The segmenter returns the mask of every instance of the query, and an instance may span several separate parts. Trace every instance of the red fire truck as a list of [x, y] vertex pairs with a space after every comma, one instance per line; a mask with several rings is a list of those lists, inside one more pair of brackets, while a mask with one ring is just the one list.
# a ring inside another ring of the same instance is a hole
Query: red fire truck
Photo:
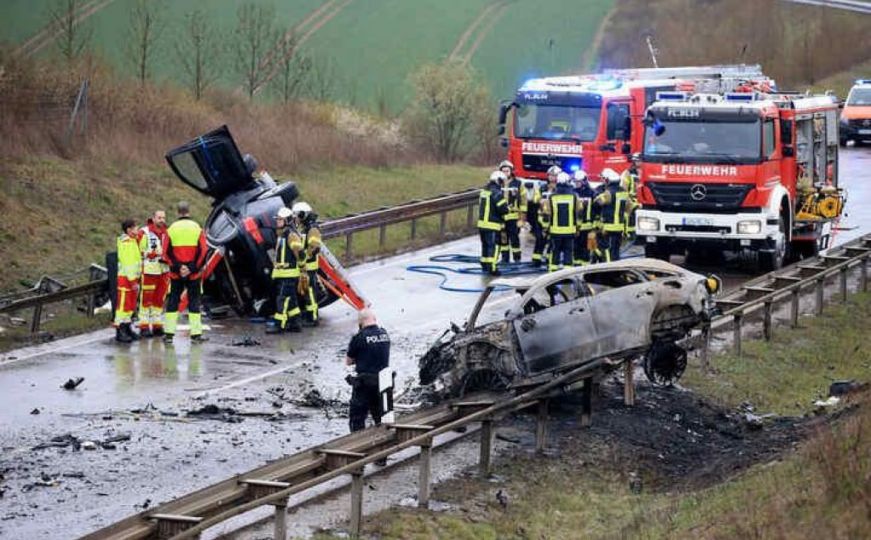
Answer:
[[796, 256], [812, 255], [828, 246], [833, 221], [841, 214], [844, 198], [838, 187], [838, 102], [832, 95], [805, 95], [765, 91], [760, 86], [748, 85], [733, 92], [716, 94], [693, 91], [658, 92], [657, 99], [648, 109], [644, 118], [643, 149], [638, 196], [642, 207], [637, 214], [637, 235], [648, 256], [666, 258], [685, 249], [756, 252], [762, 270], [778, 269], [790, 253]]
[[[758, 65], [718, 65], [714, 66], [610, 70], [598, 74], [531, 79], [523, 84], [512, 101], [502, 103], [499, 120], [503, 146], [508, 148], [508, 158], [515, 166], [516, 173], [520, 178], [543, 179], [549, 166], [556, 165], [569, 172], [582, 168], [595, 180], [605, 167], [621, 173], [628, 165], [628, 155], [641, 150], [644, 112], [659, 91], [674, 90], [692, 81], [705, 80], [713, 84], [719, 83], [733, 85], [748, 80], [767, 80]], [[717, 87], [718, 92], [728, 89]]]

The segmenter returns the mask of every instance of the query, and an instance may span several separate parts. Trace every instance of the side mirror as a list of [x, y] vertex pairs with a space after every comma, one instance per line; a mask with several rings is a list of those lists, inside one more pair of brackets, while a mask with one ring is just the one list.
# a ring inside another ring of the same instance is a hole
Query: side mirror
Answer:
[[622, 153], [627, 155], [631, 153], [631, 147], [629, 143], [623, 143], [622, 147], [621, 149]]
[[793, 146], [786, 145], [782, 147], [782, 156], [785, 157], [794, 157], [795, 155], [795, 150]]
[[500, 107], [498, 119], [498, 123], [501, 125], [504, 125], [507, 119], [508, 112], [514, 104], [512, 102], [504, 101], [500, 103]]
[[503, 135], [505, 134], [505, 125], [500, 123], [498, 131], [498, 135], [502, 136]]

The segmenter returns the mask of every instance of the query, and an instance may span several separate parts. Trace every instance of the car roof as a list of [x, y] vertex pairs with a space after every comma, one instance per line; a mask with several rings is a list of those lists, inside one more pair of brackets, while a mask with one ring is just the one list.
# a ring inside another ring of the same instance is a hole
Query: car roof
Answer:
[[568, 277], [585, 274], [594, 271], [627, 269], [668, 271], [686, 275], [690, 272], [681, 267], [658, 259], [644, 258], [631, 258], [613, 262], [593, 264], [580, 267], [567, 268], [543, 275], [523, 276], [512, 278], [501, 278], [489, 282], [488, 287], [503, 287], [515, 289], [528, 289], [552, 283]]

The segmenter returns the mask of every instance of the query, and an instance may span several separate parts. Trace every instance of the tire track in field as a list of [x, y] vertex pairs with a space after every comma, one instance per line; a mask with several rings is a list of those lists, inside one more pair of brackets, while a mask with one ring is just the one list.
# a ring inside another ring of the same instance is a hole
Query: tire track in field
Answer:
[[464, 65], [468, 65], [477, 50], [483, 41], [489, 34], [498, 21], [504, 14], [510, 4], [510, 0], [502, 0], [494, 4], [496, 8], [492, 10], [490, 18], [478, 32], [475, 40], [464, 55], [461, 60]]
[[[329, 0], [311, 12], [303, 21], [294, 26], [283, 35], [279, 44], [267, 57], [264, 62], [268, 70], [268, 74], [255, 91], [255, 95], [272, 80], [279, 71], [282, 62], [294, 55], [301, 45], [311, 38], [314, 34], [350, 4], [354, 0], [345, 0], [341, 3], [337, 0]], [[307, 30], [297, 39], [292, 48], [286, 55], [279, 56], [279, 46], [299, 34], [303, 29]]]
[[[37, 53], [57, 38], [62, 33], [63, 29], [58, 23], [52, 21], [39, 32], [28, 40], [14, 51], [14, 54], [29, 57]], [[92, 0], [80, 6], [80, 7], [74, 15], [73, 24], [78, 25], [113, 2], [115, 0]]]
[[487, 5], [483, 8], [481, 12], [470, 24], [459, 38], [454, 48], [451, 52], [448, 58], [450, 60], [456, 60], [461, 58], [460, 53], [466, 45], [466, 44], [477, 29], [485, 20], [488, 15], [502, 4], [504, 0], [497, 0], [497, 1]]

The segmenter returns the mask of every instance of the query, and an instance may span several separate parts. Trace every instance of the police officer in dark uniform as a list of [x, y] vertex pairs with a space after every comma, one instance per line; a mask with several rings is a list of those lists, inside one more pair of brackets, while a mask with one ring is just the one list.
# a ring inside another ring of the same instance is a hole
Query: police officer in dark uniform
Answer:
[[359, 332], [352, 337], [347, 351], [346, 364], [356, 366], [356, 375], [349, 375], [347, 380], [353, 387], [350, 403], [349, 420], [351, 433], [365, 428], [366, 418], [370, 413], [375, 424], [380, 426], [382, 414], [381, 399], [379, 388], [379, 372], [389, 366], [390, 339], [388, 333], [377, 324], [375, 314], [369, 309], [362, 309], [359, 314]]

